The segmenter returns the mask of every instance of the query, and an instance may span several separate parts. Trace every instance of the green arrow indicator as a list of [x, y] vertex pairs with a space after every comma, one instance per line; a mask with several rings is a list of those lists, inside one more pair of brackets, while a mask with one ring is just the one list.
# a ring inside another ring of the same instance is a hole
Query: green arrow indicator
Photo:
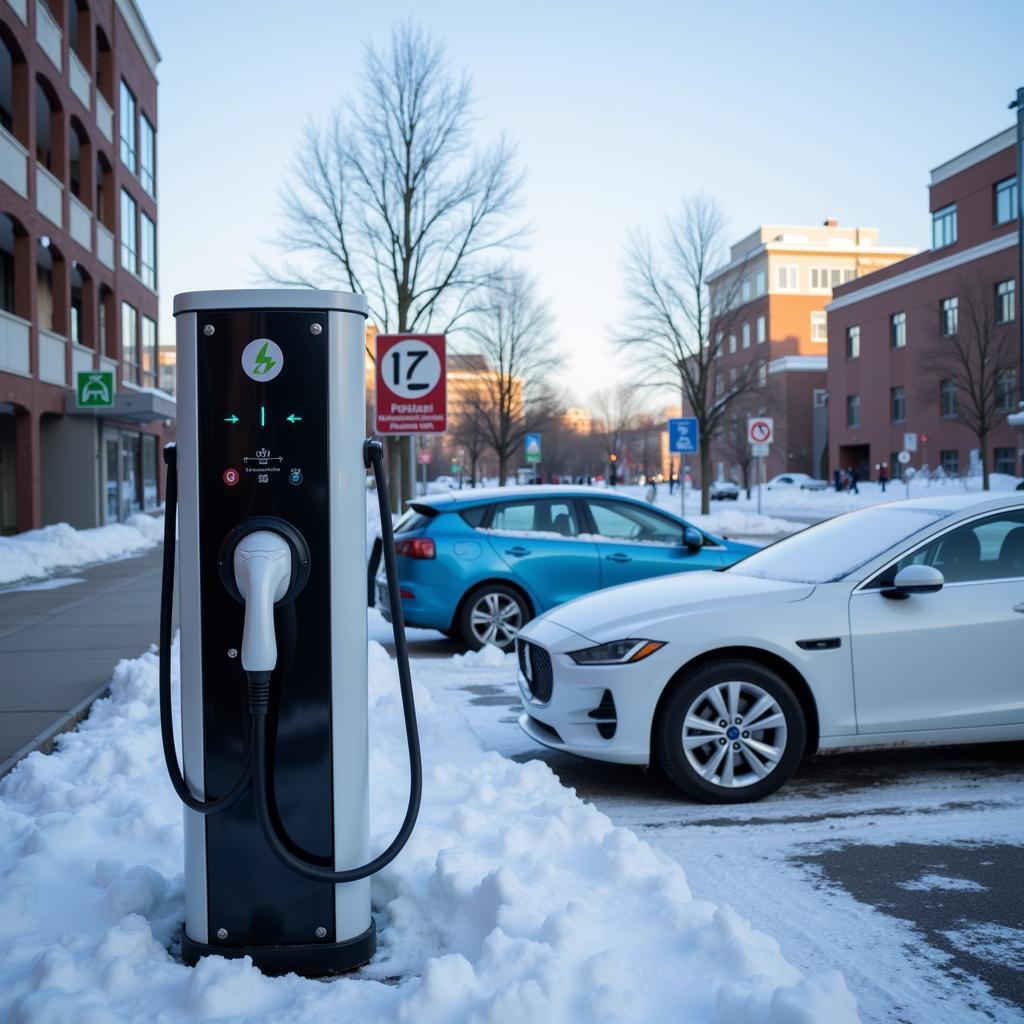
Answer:
[[225, 418], [224, 421], [225, 422], [232, 424], [239, 422], [239, 417], [233, 414], [230, 416]]
[[286, 418], [288, 422], [293, 424], [302, 420], [302, 416], [296, 416], [295, 414], [291, 414]]
[[260, 420], [261, 428], [265, 426], [266, 413], [265, 408], [266, 407], [261, 405], [260, 410]]

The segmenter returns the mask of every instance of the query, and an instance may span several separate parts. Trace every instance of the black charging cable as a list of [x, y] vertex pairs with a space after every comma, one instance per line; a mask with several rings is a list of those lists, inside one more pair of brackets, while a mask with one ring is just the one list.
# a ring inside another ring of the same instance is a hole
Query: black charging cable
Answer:
[[417, 819], [422, 795], [422, 764], [402, 606], [387, 481], [383, 466], [383, 447], [379, 441], [367, 439], [363, 447], [364, 466], [373, 469], [381, 520], [382, 544], [408, 748], [410, 771], [410, 792], [406, 814], [396, 838], [380, 855], [362, 866], [340, 870], [329, 869], [294, 853], [287, 838], [280, 834], [271, 812], [270, 778], [267, 751], [267, 710], [269, 695], [257, 673], [252, 673], [250, 680], [250, 709], [253, 720], [252, 777], [257, 819], [268, 845], [277, 858], [290, 869], [311, 880], [332, 883], [346, 883], [366, 878], [388, 865], [406, 845]]
[[171, 680], [171, 654], [173, 623], [173, 606], [178, 482], [176, 444], [165, 445], [163, 456], [167, 469], [159, 637], [159, 704], [162, 745], [166, 767], [172, 785], [179, 799], [190, 809], [202, 815], [219, 813], [232, 807], [249, 787], [252, 773], [253, 734], [245, 767], [240, 777], [224, 796], [213, 800], [202, 800], [193, 795], [179, 767], [174, 744]]

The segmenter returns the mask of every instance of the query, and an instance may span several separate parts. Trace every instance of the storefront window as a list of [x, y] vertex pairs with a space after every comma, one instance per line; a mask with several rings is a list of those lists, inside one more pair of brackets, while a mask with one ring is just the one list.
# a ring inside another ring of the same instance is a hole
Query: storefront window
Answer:
[[143, 498], [144, 508], [148, 510], [156, 508], [158, 503], [157, 474], [157, 438], [152, 435], [142, 435]]

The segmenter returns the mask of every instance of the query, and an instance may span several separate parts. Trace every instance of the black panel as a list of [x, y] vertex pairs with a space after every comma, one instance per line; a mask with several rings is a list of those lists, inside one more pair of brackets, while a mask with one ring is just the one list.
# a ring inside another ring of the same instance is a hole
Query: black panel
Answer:
[[[297, 847], [333, 866], [333, 835], [330, 716], [330, 649], [327, 314], [319, 311], [238, 311], [198, 313], [198, 397], [201, 593], [206, 797], [215, 799], [230, 787], [244, 764], [249, 736], [248, 694], [239, 658], [229, 658], [228, 649], [241, 647], [244, 608], [226, 591], [218, 572], [218, 552], [229, 531], [250, 516], [275, 516], [290, 522], [305, 538], [312, 558], [308, 582], [293, 603], [279, 607], [276, 617], [279, 658], [273, 681], [270, 718], [273, 782], [281, 823]], [[210, 944], [229, 946], [316, 943], [316, 928], [326, 928], [326, 945], [335, 935], [333, 885], [306, 880], [280, 864], [268, 850], [256, 823], [250, 794], [231, 810], [206, 819]], [[272, 339], [285, 357], [278, 375], [270, 381], [253, 380], [242, 370], [242, 351], [253, 339]]]

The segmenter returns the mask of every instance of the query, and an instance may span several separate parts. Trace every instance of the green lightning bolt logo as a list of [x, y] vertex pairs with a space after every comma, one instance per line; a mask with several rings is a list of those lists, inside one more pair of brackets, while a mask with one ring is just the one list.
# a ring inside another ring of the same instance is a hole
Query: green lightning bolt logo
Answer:
[[265, 342], [256, 357], [253, 367], [253, 373], [260, 376], [264, 376], [272, 370], [276, 364], [268, 352], [269, 342]]

